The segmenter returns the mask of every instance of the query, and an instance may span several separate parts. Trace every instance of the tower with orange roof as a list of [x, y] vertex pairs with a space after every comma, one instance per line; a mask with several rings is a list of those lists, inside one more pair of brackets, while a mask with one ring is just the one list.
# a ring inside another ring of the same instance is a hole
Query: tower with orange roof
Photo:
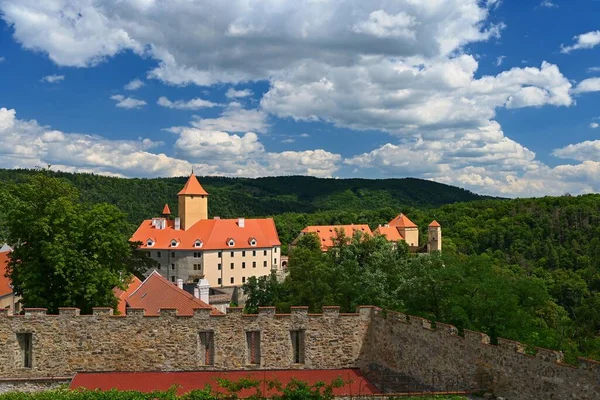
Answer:
[[187, 230], [199, 221], [208, 219], [208, 194], [200, 184], [193, 172], [188, 179], [184, 187], [178, 194], [179, 215], [181, 222], [181, 229]]
[[428, 253], [435, 252], [441, 252], [442, 248], [442, 235], [441, 226], [438, 222], [434, 220], [433, 222], [429, 224], [428, 229]]

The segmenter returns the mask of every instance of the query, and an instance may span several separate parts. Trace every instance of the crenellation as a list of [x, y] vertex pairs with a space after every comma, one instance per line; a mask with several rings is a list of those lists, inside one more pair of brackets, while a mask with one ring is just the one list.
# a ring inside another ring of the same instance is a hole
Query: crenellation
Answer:
[[506, 350], [524, 354], [526, 346], [519, 342], [511, 340], [500, 338], [497, 339], [498, 343], [497, 346], [502, 349]]
[[469, 342], [483, 344], [490, 344], [490, 337], [484, 333], [472, 331], [470, 330], [464, 329], [463, 331], [465, 340]]
[[258, 312], [258, 316], [262, 318], [274, 318], [276, 309], [274, 308], [276, 307], [259, 307]]
[[537, 347], [535, 348], [536, 352], [536, 358], [538, 358], [545, 361], [548, 361], [556, 363], [562, 363], [564, 360], [564, 356], [562, 352], [543, 348]]
[[339, 318], [340, 316], [340, 307], [338, 306], [323, 306], [322, 308], [323, 312], [323, 316], [327, 318]]
[[111, 316], [115, 313], [114, 312], [113, 308], [109, 307], [94, 307], [92, 310], [93, 315], [96, 316]]

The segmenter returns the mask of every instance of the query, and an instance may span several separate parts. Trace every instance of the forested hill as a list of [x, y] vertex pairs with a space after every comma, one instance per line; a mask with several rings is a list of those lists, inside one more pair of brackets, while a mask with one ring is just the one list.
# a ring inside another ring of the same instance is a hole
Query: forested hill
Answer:
[[[200, 182], [210, 195], [209, 212], [211, 216], [220, 216], [225, 218], [267, 216], [289, 212], [308, 213], [331, 210], [356, 212], [387, 207], [398, 210], [408, 207], [429, 208], [457, 202], [477, 200], [486, 198], [463, 189], [425, 180], [408, 178], [379, 180], [359, 179], [326, 179], [301, 176], [254, 178], [199, 177]], [[93, 203], [106, 202], [117, 206], [126, 213], [130, 222], [135, 225], [142, 220], [159, 214], [165, 203], [169, 203], [172, 213], [177, 214], [177, 194], [183, 186], [187, 178], [123, 179], [90, 174], [55, 172], [48, 173], [71, 181], [81, 192], [84, 200]], [[30, 170], [12, 170], [0, 169], [0, 182], [24, 180], [36, 171]]]

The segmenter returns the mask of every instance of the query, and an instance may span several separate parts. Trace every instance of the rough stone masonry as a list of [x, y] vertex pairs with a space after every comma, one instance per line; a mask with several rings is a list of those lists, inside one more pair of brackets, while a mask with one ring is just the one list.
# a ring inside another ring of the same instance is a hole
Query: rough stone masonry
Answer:
[[[173, 371], [283, 369], [322, 369], [359, 368], [377, 384], [388, 391], [402, 391], [404, 384], [409, 391], [418, 388], [424, 391], [491, 391], [508, 399], [600, 399], [600, 363], [582, 359], [578, 368], [562, 363], [562, 354], [541, 348], [535, 356], [524, 354], [522, 344], [501, 339], [498, 346], [490, 345], [488, 336], [467, 330], [464, 337], [458, 335], [455, 327], [438, 323], [434, 329], [429, 321], [397, 313], [385, 312], [373, 307], [359, 307], [355, 314], [341, 314], [338, 307], [323, 307], [323, 314], [309, 314], [307, 307], [294, 307], [290, 314], [275, 314], [275, 308], [265, 307], [255, 315], [244, 315], [241, 308], [231, 308], [226, 315], [210, 315], [210, 309], [196, 309], [194, 316], [177, 316], [175, 310], [161, 310], [160, 316], [145, 316], [142, 309], [127, 309], [127, 316], [114, 316], [111, 309], [94, 309], [93, 315], [79, 315], [78, 309], [61, 309], [58, 316], [47, 315], [44, 309], [27, 309], [25, 315], [13, 316], [3, 309], [0, 313], [0, 380], [29, 379], [33, 382], [51, 377], [69, 377], [80, 371]], [[259, 337], [259, 350], [250, 342], [248, 337]], [[258, 336], [248, 335], [247, 332], [260, 332]]]

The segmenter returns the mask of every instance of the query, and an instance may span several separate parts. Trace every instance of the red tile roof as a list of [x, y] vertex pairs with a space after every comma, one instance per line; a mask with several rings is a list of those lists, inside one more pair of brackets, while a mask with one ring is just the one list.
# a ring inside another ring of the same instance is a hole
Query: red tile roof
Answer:
[[[158, 229], [152, 226], [152, 220], [145, 220], [133, 235], [131, 241], [143, 242], [141, 248], [192, 250], [216, 250], [258, 248], [267, 248], [281, 245], [273, 218], [265, 219], [244, 219], [244, 226], [240, 228], [239, 219], [215, 219], [201, 220], [186, 230], [174, 230], [174, 221], [167, 219], [165, 229]], [[179, 243], [176, 247], [172, 247], [170, 242], [174, 239]], [[154, 245], [149, 247], [147, 243], [147, 239], [152, 239]], [[234, 246], [228, 246], [229, 238], [234, 240]], [[194, 246], [198, 240], [203, 244], [199, 247]], [[251, 246], [252, 238], [255, 242], [255, 246]]]
[[117, 309], [121, 315], [126, 315], [127, 298], [143, 283], [140, 279], [134, 276], [132, 276], [130, 280], [126, 285], [125, 291], [117, 287], [113, 288], [113, 291], [118, 300], [118, 304]]
[[433, 222], [429, 224], [429, 227], [441, 227], [441, 226], [435, 219]]
[[[337, 369], [335, 370], [272, 370], [250, 371], [226, 371], [214, 372], [210, 371], [194, 372], [123, 372], [77, 373], [70, 385], [71, 389], [83, 388], [91, 390], [99, 389], [103, 391], [107, 391], [114, 388], [121, 391], [130, 390], [145, 392], [151, 392], [155, 390], [165, 391], [175, 385], [180, 395], [196, 389], [204, 389], [206, 385], [210, 385], [213, 392], [228, 393], [225, 389], [219, 387], [217, 379], [226, 379], [234, 382], [244, 378], [248, 378], [260, 381], [268, 381], [277, 380], [285, 387], [293, 378], [313, 385], [319, 381], [329, 383], [339, 377], [347, 384], [333, 390], [334, 396], [356, 396], [382, 393], [364, 377], [358, 369]], [[265, 382], [261, 387], [262, 393], [268, 397], [279, 393], [276, 389], [270, 390]], [[238, 393], [240, 398], [247, 398], [256, 393], [256, 389], [244, 389]]]
[[170, 209], [168, 205], [169, 204], [165, 204], [164, 209], [163, 207], [162, 215], [170, 215], [171, 213]]
[[404, 240], [405, 239], [400, 233], [397, 228], [398, 227], [386, 226], [381, 226], [376, 229], [375, 228], [375, 233], [378, 233], [385, 236], [388, 241], [391, 241], [396, 242], [400, 240]]
[[165, 309], [169, 308], [177, 310], [178, 315], [193, 315], [196, 308], [213, 308], [212, 314], [222, 314], [221, 312], [202, 301], [169, 281], [160, 275], [157, 271], [153, 271], [126, 299], [128, 307], [145, 309], [145, 315], [158, 315], [161, 308]]
[[319, 226], [307, 226], [301, 231], [304, 233], [316, 233], [318, 236], [323, 250], [326, 250], [334, 246], [333, 238], [337, 238], [337, 231], [343, 231], [346, 237], [352, 237], [355, 232], [362, 232], [367, 235], [372, 236], [373, 234], [369, 226], [365, 224], [359, 225], [341, 225]]
[[389, 222], [389, 225], [394, 227], [403, 228], [417, 228], [417, 225], [415, 224], [405, 215], [401, 213]]
[[10, 251], [0, 252], [0, 297], [5, 296], [10, 294], [14, 291], [11, 287], [11, 282], [9, 278], [5, 277], [5, 275], [9, 258]]
[[184, 187], [177, 195], [209, 195], [200, 184], [193, 172], [188, 179]]

